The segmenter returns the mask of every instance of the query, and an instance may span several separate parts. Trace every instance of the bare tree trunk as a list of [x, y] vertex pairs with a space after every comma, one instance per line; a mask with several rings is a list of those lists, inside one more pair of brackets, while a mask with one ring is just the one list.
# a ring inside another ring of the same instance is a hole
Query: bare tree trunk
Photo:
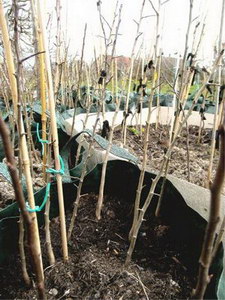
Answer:
[[76, 198], [74, 203], [74, 207], [70, 223], [68, 231], [68, 240], [70, 240], [74, 226], [75, 220], [77, 216], [77, 213], [81, 196], [81, 192], [85, 175], [86, 175], [86, 170], [89, 158], [91, 157], [91, 151], [93, 148], [94, 141], [94, 137], [96, 130], [97, 124], [99, 120], [98, 116], [97, 118], [93, 129], [93, 131], [90, 143], [89, 142], [89, 147], [87, 151], [87, 155], [85, 160], [83, 166], [81, 174], [79, 181], [79, 184], [77, 190]]
[[[155, 189], [163, 173], [163, 171], [169, 160], [171, 155], [172, 150], [175, 144], [176, 140], [180, 133], [184, 124], [186, 124], [187, 121], [190, 116], [197, 101], [203, 90], [204, 90], [207, 83], [210, 78], [212, 73], [214, 72], [217, 67], [222, 55], [223, 55], [223, 51], [222, 51], [217, 59], [214, 64], [211, 71], [205, 79], [202, 86], [198, 91], [196, 94], [192, 104], [189, 110], [183, 120], [179, 122], [179, 126], [169, 147], [164, 157], [160, 170], [157, 175], [152, 182], [148, 195], [142, 208], [139, 209], [139, 213], [136, 217], [136, 221], [134, 220], [130, 234], [131, 240], [129, 248], [127, 254], [127, 256], [125, 264], [128, 264], [130, 262], [132, 255], [136, 242], [137, 236], [145, 214], [147, 209], [149, 206], [155, 193]], [[139, 202], [137, 207], [135, 203], [136, 208], [139, 207]]]
[[31, 281], [29, 275], [27, 271], [26, 258], [24, 248], [24, 226], [23, 217], [21, 213], [19, 223], [19, 249], [21, 260], [22, 271], [23, 277], [25, 284], [29, 287], [31, 285]]
[[[131, 63], [129, 73], [128, 85], [127, 92], [125, 108], [125, 111], [126, 115], [128, 114], [129, 100], [131, 85], [133, 73], [134, 64], [135, 52], [137, 42], [141, 34], [140, 32], [140, 28], [141, 22], [143, 18], [143, 12], [145, 4], [145, 0], [143, 0], [140, 12], [139, 21], [135, 23], [137, 24], [136, 34], [132, 50], [131, 57]], [[122, 131], [123, 135], [123, 145], [127, 144], [126, 143], [127, 126], [126, 121], [126, 117], [123, 123], [123, 127]]]
[[[219, 109], [219, 98], [221, 81], [222, 61], [222, 57], [221, 60], [219, 63], [219, 65], [217, 77], [216, 96], [216, 101], [215, 108], [216, 106], [215, 112], [213, 126], [212, 134], [211, 149], [210, 159], [208, 173], [208, 185], [210, 185], [210, 182], [212, 174], [213, 161], [214, 157], [215, 149], [215, 142], [216, 130], [218, 126], [218, 122], [219, 114], [218, 115]], [[221, 17], [220, 29], [219, 38], [218, 47], [219, 53], [222, 49], [222, 40], [223, 32], [224, 20], [225, 0], [223, 0], [222, 4]]]
[[39, 299], [47, 299], [45, 293], [43, 273], [42, 264], [41, 254], [38, 247], [36, 242], [37, 238], [37, 232], [36, 219], [34, 218], [34, 214], [30, 214], [27, 210], [23, 193], [18, 174], [12, 147], [10, 141], [10, 137], [8, 129], [6, 125], [0, 115], [0, 134], [1, 134], [6, 156], [9, 172], [11, 176], [16, 198], [25, 222], [28, 226], [28, 242], [34, 267], [37, 280], [37, 284], [38, 294]]
[[220, 219], [221, 195], [225, 177], [225, 123], [219, 129], [221, 145], [220, 150], [220, 158], [215, 177], [214, 181], [210, 188], [211, 196], [211, 203], [209, 220], [206, 228], [204, 241], [201, 254], [199, 263], [200, 263], [199, 269], [198, 280], [196, 288], [193, 294], [194, 299], [203, 299], [205, 291], [207, 286], [210, 281], [210, 277], [209, 270], [212, 260], [213, 250], [213, 244], [215, 239], [216, 229]]
[[[104, 191], [105, 183], [105, 179], [107, 166], [109, 154], [112, 146], [112, 143], [113, 135], [115, 127], [115, 123], [119, 109], [120, 103], [119, 99], [117, 99], [116, 110], [113, 116], [113, 118], [109, 135], [109, 143], [107, 147], [103, 162], [102, 169], [100, 184], [99, 190], [99, 194], [97, 206], [96, 211], [96, 217], [99, 221], [101, 217], [101, 211], [103, 203]], [[115, 90], [117, 91], [117, 67], [115, 67], [115, 80], [116, 86]], [[116, 60], [115, 62], [115, 66], [117, 66]]]

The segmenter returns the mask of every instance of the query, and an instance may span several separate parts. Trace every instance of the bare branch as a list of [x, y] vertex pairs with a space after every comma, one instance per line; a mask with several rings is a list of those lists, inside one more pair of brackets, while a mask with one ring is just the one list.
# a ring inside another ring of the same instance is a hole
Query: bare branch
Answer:
[[102, 14], [101, 16], [102, 18], [109, 28], [111, 31], [112, 29], [108, 22]]
[[141, 32], [137, 35], [136, 40], [138, 40], [138, 38], [144, 33], [142, 32]]
[[192, 23], [200, 17], [198, 16], [197, 16], [190, 22]]
[[140, 19], [150, 18], [151, 17], [155, 17], [157, 15], [146, 15], [148, 16], [144, 16]]
[[133, 20], [138, 27], [139, 23], [135, 20], [133, 18]]
[[153, 4], [154, 3], [150, 0], [149, 1], [149, 2], [151, 5], [156, 14], [157, 16], [158, 14], [158, 12]]
[[165, 0], [165, 1], [160, 4], [163, 5], [170, 1], [171, 0]]
[[38, 52], [33, 54], [28, 56], [29, 57], [26, 57], [20, 60], [19, 63], [21, 64], [25, 61], [31, 58], [40, 54], [42, 54], [46, 52], [44, 51], [40, 51]]

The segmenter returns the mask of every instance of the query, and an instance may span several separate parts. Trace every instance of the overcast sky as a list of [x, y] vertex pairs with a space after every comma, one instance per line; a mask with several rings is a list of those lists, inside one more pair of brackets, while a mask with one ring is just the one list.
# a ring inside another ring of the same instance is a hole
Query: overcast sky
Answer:
[[[94, 56], [93, 52], [94, 46], [99, 50], [103, 40], [97, 36], [102, 35], [97, 8], [97, 0], [61, 0], [62, 10], [62, 21], [61, 23], [63, 31], [67, 30], [67, 38], [70, 44], [70, 55], [80, 54], [85, 23], [87, 23], [87, 34], [85, 52], [85, 59], [89, 60]], [[163, 6], [161, 12], [161, 47], [164, 53], [173, 55], [177, 51], [182, 54], [185, 41], [185, 34], [187, 27], [189, 7], [189, 0], [171, 0]], [[206, 15], [206, 23], [205, 34], [203, 38], [202, 48], [200, 55], [202, 59], [207, 59], [211, 57], [213, 48], [218, 38], [220, 23], [222, 0], [194, 0], [193, 18], [197, 17], [200, 22]], [[121, 35], [118, 40], [116, 51], [117, 55], [121, 55], [130, 56], [135, 35], [136, 27], [134, 20], [138, 20], [143, 0], [119, 0], [119, 4], [123, 4], [122, 13], [122, 20], [119, 32]], [[141, 28], [143, 34], [139, 39], [140, 44], [144, 39], [144, 51], [148, 56], [152, 48], [156, 18], [152, 17], [143, 20]], [[111, 23], [114, 10], [117, 0], [102, 0], [102, 13], [106, 20]], [[51, 30], [52, 38], [54, 38], [55, 20], [55, 0], [47, 0], [47, 11], [53, 15], [52, 29]], [[146, 0], [144, 16], [155, 14], [148, 0]], [[152, 0], [156, 7], [159, 0]], [[193, 29], [197, 21], [192, 24]], [[223, 41], [225, 41], [224, 34], [223, 35]]]

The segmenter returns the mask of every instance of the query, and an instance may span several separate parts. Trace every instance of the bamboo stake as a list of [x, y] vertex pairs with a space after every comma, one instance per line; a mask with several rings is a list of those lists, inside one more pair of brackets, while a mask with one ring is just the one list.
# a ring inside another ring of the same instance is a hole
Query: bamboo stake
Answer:
[[[46, 112], [47, 108], [46, 93], [46, 87], [45, 64], [45, 58], [44, 53], [39, 55], [39, 78], [40, 92], [42, 111], [41, 119], [42, 123], [42, 139], [45, 140], [47, 139], [47, 117]], [[45, 211], [44, 215], [45, 223], [45, 233], [47, 253], [50, 265], [53, 265], [55, 262], [55, 258], [53, 250], [51, 241], [50, 224], [49, 216], [50, 206], [50, 197], [45, 206]], [[38, 51], [40, 52], [44, 52], [43, 41], [43, 36], [40, 27], [40, 25], [37, 14], [37, 8], [35, 0], [31, 0], [31, 4], [33, 13], [33, 18], [34, 20]], [[47, 145], [48, 144], [44, 143], [43, 148], [43, 160], [42, 158], [43, 166], [43, 176], [46, 183], [46, 188], [50, 180], [50, 174], [46, 174], [47, 154], [48, 151], [48, 165], [50, 165], [51, 157], [50, 145], [47, 150]], [[50, 136], [49, 134], [49, 144], [50, 142]]]
[[[20, 146], [21, 153], [22, 163], [26, 180], [28, 199], [28, 201], [31, 209], [35, 209], [35, 202], [33, 190], [33, 185], [30, 168], [30, 164], [29, 155], [27, 147], [26, 134], [24, 129], [24, 125], [22, 117], [22, 116], [21, 112], [20, 115], [18, 119], [19, 121], [20, 142], [21, 148]], [[39, 254], [41, 267], [42, 271], [42, 277], [44, 276], [43, 271], [42, 260], [40, 244], [39, 231], [38, 226], [37, 217], [35, 212], [31, 212], [33, 213], [30, 213], [34, 223], [35, 236], [33, 242], [36, 249]]]
[[16, 121], [17, 115], [17, 90], [16, 79], [14, 75], [15, 73], [15, 69], [13, 60], [13, 56], [11, 46], [10, 40], [8, 32], [7, 25], [4, 13], [2, 0], [0, 0], [0, 28], [2, 32], [2, 38], [5, 51], [6, 62], [8, 73], [10, 84], [12, 97], [13, 101], [14, 111], [14, 117]]
[[31, 256], [34, 264], [35, 272], [37, 279], [37, 286], [39, 299], [46, 299], [44, 286], [43, 273], [41, 254], [38, 246], [36, 242], [37, 238], [37, 224], [36, 220], [35, 213], [28, 213], [25, 203], [21, 184], [18, 175], [17, 169], [13, 152], [12, 146], [10, 142], [10, 137], [8, 129], [6, 125], [0, 115], [0, 134], [1, 134], [6, 156], [7, 160], [8, 169], [11, 176], [16, 198], [25, 222], [28, 226], [28, 242], [31, 253]]
[[[51, 265], [55, 264], [55, 258], [53, 250], [51, 241], [50, 222], [49, 218], [50, 206], [50, 194], [49, 197], [45, 206], [45, 211], [44, 215], [45, 221], [45, 231], [46, 245], [49, 262], [50, 266]], [[49, 166], [51, 162], [51, 149], [49, 149], [48, 150], [48, 157], [47, 162]], [[46, 183], [46, 188], [49, 183], [50, 181], [50, 174], [47, 174]], [[49, 145], [49, 148], [52, 146], [50, 145]]]
[[[51, 119], [51, 131], [52, 135], [53, 145], [55, 164], [55, 169], [60, 170], [59, 150], [58, 143], [58, 134], [56, 121], [55, 104], [52, 75], [50, 59], [48, 47], [48, 43], [47, 39], [45, 25], [44, 27], [43, 20], [44, 10], [42, 1], [38, 0], [38, 15], [40, 26], [43, 36], [43, 43], [45, 51], [45, 61], [46, 69], [48, 84], [48, 90], [49, 104]], [[62, 247], [63, 257], [66, 262], [68, 259], [68, 251], [66, 231], [65, 217], [64, 204], [63, 194], [62, 181], [62, 177], [60, 174], [56, 174], [57, 185], [58, 197], [59, 206], [60, 220], [61, 235], [62, 243]]]
[[[16, 95], [17, 99], [16, 99], [15, 103], [19, 103], [18, 104], [19, 109], [17, 109], [18, 113], [18, 119], [17, 127], [19, 134], [20, 155], [19, 160], [20, 165], [22, 160], [23, 165], [24, 173], [26, 180], [28, 199], [29, 204], [32, 209], [36, 208], [35, 207], [35, 203], [33, 191], [33, 185], [32, 181], [30, 165], [29, 156], [23, 122], [21, 111], [20, 109], [21, 105], [21, 95], [20, 86], [19, 82], [21, 73], [21, 64], [23, 60], [20, 60], [19, 53], [19, 34], [18, 32], [19, 8], [17, 0], [13, 0], [14, 18], [14, 32], [15, 50], [17, 62], [17, 71], [15, 75], [16, 79], [16, 87], [17, 91]], [[39, 232], [37, 220], [36, 212], [32, 212], [31, 215], [33, 225], [32, 234], [33, 237], [32, 242], [35, 249], [35, 253], [38, 257], [36, 264], [36, 274], [38, 282], [38, 285], [44, 286], [44, 278], [42, 260], [40, 242]], [[4, 137], [7, 139], [7, 136]], [[10, 147], [10, 145], [7, 146]], [[22, 170], [22, 168], [19, 169]]]
[[[46, 91], [46, 85], [45, 64], [45, 54], [43, 53], [38, 56], [39, 58], [39, 80], [40, 94], [42, 111], [41, 115], [42, 129], [42, 139], [45, 140], [47, 139], [47, 117], [46, 112], [47, 108]], [[39, 52], [44, 52], [43, 39], [42, 33], [37, 15], [36, 2], [35, 0], [31, 0], [31, 5], [33, 13], [33, 18], [34, 20], [37, 43], [37, 47]], [[45, 167], [47, 159], [47, 146], [45, 143], [43, 146], [43, 176], [46, 181], [46, 176]]]

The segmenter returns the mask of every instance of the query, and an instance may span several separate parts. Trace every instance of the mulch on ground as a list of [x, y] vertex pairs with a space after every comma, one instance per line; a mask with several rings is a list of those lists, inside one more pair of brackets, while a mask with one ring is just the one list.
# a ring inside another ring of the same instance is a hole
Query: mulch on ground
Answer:
[[[45, 271], [45, 279], [46, 291], [49, 299], [104, 299], [109, 300], [124, 299], [188, 299], [195, 284], [195, 277], [192, 269], [184, 264], [183, 259], [187, 252], [186, 245], [175, 245], [170, 233], [170, 227], [157, 221], [153, 216], [146, 221], [142, 227], [139, 239], [133, 257], [132, 263], [126, 268], [124, 264], [129, 244], [128, 235], [132, 220], [131, 207], [121, 199], [106, 197], [101, 220], [96, 222], [95, 215], [95, 210], [97, 199], [96, 195], [91, 194], [83, 197], [71, 239], [69, 243], [70, 260], [66, 263], [62, 262], [59, 222], [58, 218], [51, 220], [51, 234], [53, 247], [56, 258], [56, 264], [48, 267], [48, 262], [44, 238], [44, 227], [40, 231]], [[25, 288], [22, 278], [19, 258], [13, 257], [8, 267], [0, 267], [0, 299], [36, 299], [36, 292], [34, 288], [30, 289]], [[71, 212], [67, 213], [67, 226], [70, 223]]]

